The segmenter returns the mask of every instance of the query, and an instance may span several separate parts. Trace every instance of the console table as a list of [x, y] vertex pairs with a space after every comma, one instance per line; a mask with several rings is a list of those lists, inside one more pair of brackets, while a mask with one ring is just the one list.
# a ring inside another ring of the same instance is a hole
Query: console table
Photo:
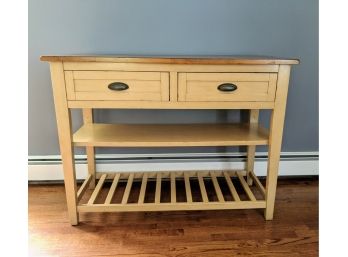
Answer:
[[[273, 220], [273, 215], [284, 119], [291, 65], [298, 64], [299, 60], [262, 57], [189, 57], [182, 58], [160, 57], [73, 56], [42, 56], [40, 60], [50, 62], [50, 67], [63, 168], [69, 218], [72, 225], [78, 225], [80, 212], [161, 211], [188, 210], [245, 209], [262, 208], [266, 220]], [[97, 172], [95, 162], [95, 147], [192, 147], [194, 146], [247, 146], [247, 158], [245, 169], [241, 170], [134, 172]], [[93, 110], [97, 108], [137, 109], [248, 109], [250, 114], [249, 122], [236, 124], [186, 124], [164, 125], [134, 124], [130, 125], [93, 123]], [[268, 163], [266, 183], [264, 186], [254, 173], [254, 163], [255, 149], [256, 145], [268, 145]], [[88, 176], [78, 190], [75, 176], [74, 147], [86, 147]], [[84, 125], [74, 133], [71, 128], [70, 110], [82, 109]], [[271, 109], [271, 117], [269, 131], [258, 124], [259, 112], [263, 109]], [[136, 202], [128, 200], [135, 182], [141, 183]], [[155, 183], [153, 197], [149, 200], [147, 187], [150, 182]], [[124, 183], [123, 191], [116, 202], [115, 196], [120, 184]], [[184, 185], [185, 195], [179, 197], [178, 183]], [[193, 197], [193, 182], [200, 194], [200, 198]], [[212, 185], [208, 191], [207, 183]], [[108, 192], [101, 195], [102, 190]]]

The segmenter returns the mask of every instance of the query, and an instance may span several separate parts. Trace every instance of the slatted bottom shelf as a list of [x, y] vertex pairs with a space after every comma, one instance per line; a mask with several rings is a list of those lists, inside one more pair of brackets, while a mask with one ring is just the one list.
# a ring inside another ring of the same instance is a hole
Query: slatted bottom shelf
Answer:
[[93, 177], [89, 175], [78, 191], [77, 195], [79, 212], [119, 212], [142, 211], [164, 211], [187, 210], [207, 210], [230, 209], [243, 209], [266, 208], [265, 195], [265, 188], [257, 177], [252, 174], [253, 185], [251, 186], [246, 182], [245, 171], [202, 171], [196, 172], [187, 171], [183, 172], [156, 172], [134, 173], [98, 173], [99, 181], [94, 189], [89, 189], [89, 184]]

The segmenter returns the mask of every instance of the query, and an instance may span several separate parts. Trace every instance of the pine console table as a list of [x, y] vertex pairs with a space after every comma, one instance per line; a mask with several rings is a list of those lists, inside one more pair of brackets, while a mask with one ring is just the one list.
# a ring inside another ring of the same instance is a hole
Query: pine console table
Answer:
[[[63, 168], [69, 218], [72, 225], [78, 225], [80, 212], [162, 211], [187, 210], [245, 209], [262, 208], [266, 220], [272, 220], [273, 217], [282, 135], [291, 65], [300, 63], [295, 59], [289, 59], [253, 57], [186, 57], [182, 58], [156, 57], [77, 56], [42, 56], [40, 60], [50, 62], [50, 67]], [[244, 170], [166, 172], [96, 172], [94, 147], [180, 147], [204, 146], [247, 146], [247, 160]], [[139, 109], [241, 109], [250, 110], [249, 122], [236, 124], [194, 124], [154, 125], [134, 124], [130, 125], [94, 123], [92, 110], [96, 108]], [[253, 171], [256, 145], [268, 145], [268, 163], [266, 185], [262, 184]], [[88, 170], [88, 175], [81, 187], [77, 189], [74, 158], [74, 147], [86, 147]], [[71, 127], [70, 109], [82, 109], [84, 125], [73, 134]], [[272, 111], [269, 131], [258, 124], [259, 112], [262, 108]], [[134, 180], [142, 183], [136, 202], [128, 202]], [[155, 182], [154, 200], [147, 202], [147, 186], [150, 180]], [[126, 183], [119, 202], [115, 202], [115, 193], [120, 182]], [[184, 184], [185, 190], [184, 201], [179, 201], [177, 186], [179, 182]], [[193, 198], [192, 183], [197, 183], [201, 197], [199, 200]], [[206, 182], [213, 184], [215, 200], [208, 197]], [[98, 198], [107, 185], [111, 184], [103, 199]], [[165, 201], [163, 194], [169, 195]], [[163, 186], [164, 181], [169, 184]]]

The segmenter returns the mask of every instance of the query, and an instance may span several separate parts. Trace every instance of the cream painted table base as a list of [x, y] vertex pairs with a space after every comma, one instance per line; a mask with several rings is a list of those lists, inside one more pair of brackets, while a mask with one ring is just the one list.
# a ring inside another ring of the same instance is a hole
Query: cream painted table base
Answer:
[[[69, 217], [72, 225], [78, 225], [78, 212], [162, 211], [189, 210], [242, 209], [261, 208], [265, 210], [265, 220], [273, 220], [279, 161], [289, 80], [291, 65], [298, 64], [298, 60], [292, 59], [240, 57], [211, 58], [207, 57], [181, 58], [150, 58], [99, 56], [42, 56], [41, 60], [50, 62], [51, 75], [62, 159]], [[247, 160], [245, 169], [238, 171], [205, 171], [126, 173], [96, 172], [94, 147], [181, 147], [204, 146], [242, 146], [247, 146]], [[93, 123], [93, 110], [98, 108], [137, 109], [243, 109], [250, 110], [249, 122], [238, 124], [222, 124], [130, 125]], [[269, 151], [266, 185], [262, 185], [254, 173], [254, 163], [255, 149], [256, 145], [268, 145]], [[74, 156], [74, 147], [86, 147], [88, 169], [89, 175], [78, 190], [76, 182]], [[82, 109], [84, 125], [74, 133], [71, 128], [70, 109]], [[269, 131], [258, 124], [259, 110], [268, 109], [272, 111]], [[134, 181], [139, 181], [141, 186], [137, 202], [128, 202]], [[147, 189], [149, 181], [155, 181], [154, 200], [149, 203]], [[126, 182], [126, 186], [120, 201], [115, 203], [115, 196], [120, 182]], [[191, 183], [198, 183], [201, 196], [200, 200], [193, 199]], [[177, 183], [185, 183], [185, 201], [179, 201]], [[212, 183], [216, 200], [209, 199], [207, 183]], [[99, 200], [102, 190], [107, 190], [105, 197]], [[110, 181], [111, 186], [106, 189], [106, 181]], [[169, 195], [168, 200], [164, 200], [164, 194]], [[165, 180], [170, 186], [162, 186]], [[223, 190], [222, 184], [227, 186], [228, 190]]]

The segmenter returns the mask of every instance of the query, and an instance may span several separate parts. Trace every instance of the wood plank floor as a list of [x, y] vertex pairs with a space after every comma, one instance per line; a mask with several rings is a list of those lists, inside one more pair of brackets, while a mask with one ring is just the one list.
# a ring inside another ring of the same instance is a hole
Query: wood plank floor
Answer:
[[147, 256], [151, 257], [192, 256], [206, 257], [211, 256], [284, 256], [288, 257], [297, 256], [318, 256], [318, 178], [304, 178], [300, 179], [281, 179], [278, 184], [274, 221], [264, 222], [262, 210], [201, 211], [126, 213], [84, 213], [80, 215], [80, 226], [69, 226], [67, 214], [64, 189], [64, 185], [29, 185], [29, 256]]

